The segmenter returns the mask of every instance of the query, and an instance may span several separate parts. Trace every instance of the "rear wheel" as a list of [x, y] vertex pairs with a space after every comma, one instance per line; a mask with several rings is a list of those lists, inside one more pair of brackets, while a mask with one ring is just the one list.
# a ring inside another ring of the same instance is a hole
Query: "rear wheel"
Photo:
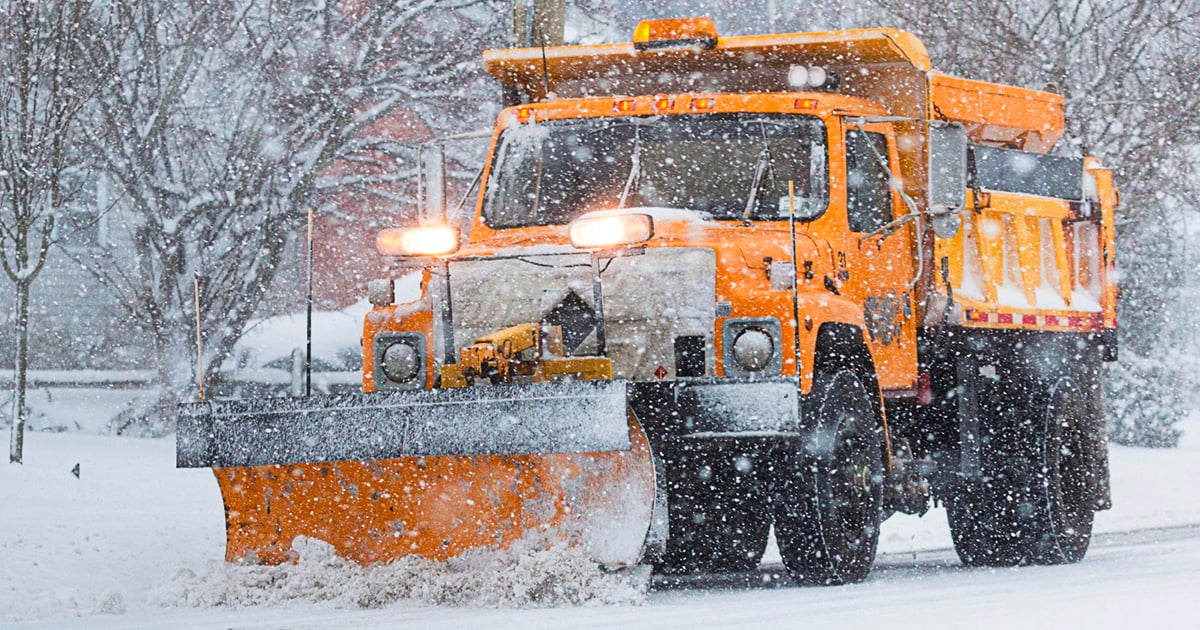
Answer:
[[843, 369], [818, 375], [812, 392], [805, 400], [804, 409], [810, 431], [801, 448], [779, 453], [776, 462], [777, 477], [773, 494], [776, 533], [783, 562], [793, 580], [802, 584], [828, 585], [861, 582], [868, 575], [876, 552], [883, 505], [883, 464], [881, 431], [877, 415], [878, 403], [854, 371]]
[[1037, 477], [1035, 498], [1042, 504], [1033, 514], [1035, 521], [1031, 527], [1036, 534], [1031, 543], [1031, 559], [1038, 564], [1060, 564], [1077, 562], [1083, 558], [1089, 546], [1094, 516], [1093, 468], [1092, 453], [1086, 430], [1088, 423], [1086, 402], [1081, 400], [1080, 391], [1073, 381], [1066, 380], [1054, 393], [1042, 419], [1044, 438], [1041, 445], [1042, 474]]
[[1094, 514], [1096, 475], [1100, 473], [1091, 434], [1096, 420], [1088, 394], [1073, 378], [1062, 377], [1049, 387], [1026, 380], [1016, 393], [1017, 404], [1015, 421], [999, 427], [993, 436], [989, 455], [983, 458], [982, 479], [961, 484], [948, 502], [948, 515], [957, 553], [967, 566], [1002, 566], [1031, 563], [1056, 564], [1077, 562], [1083, 558], [1089, 545]]

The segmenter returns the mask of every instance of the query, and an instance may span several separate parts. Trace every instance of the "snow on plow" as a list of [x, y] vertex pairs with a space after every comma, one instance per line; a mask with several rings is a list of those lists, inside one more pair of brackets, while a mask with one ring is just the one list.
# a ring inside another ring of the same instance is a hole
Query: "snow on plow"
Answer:
[[644, 432], [626, 408], [626, 385], [619, 381], [537, 383], [517, 388], [489, 387], [253, 401], [219, 401], [181, 405], [177, 443], [178, 467], [214, 467], [226, 513], [227, 561], [275, 564], [293, 560], [292, 541], [302, 535], [332, 544], [338, 554], [363, 564], [385, 562], [413, 554], [441, 561], [475, 548], [505, 548], [525, 537], [544, 537], [548, 544], [563, 542], [583, 548], [596, 561], [609, 567], [637, 564], [653, 515], [654, 469]]

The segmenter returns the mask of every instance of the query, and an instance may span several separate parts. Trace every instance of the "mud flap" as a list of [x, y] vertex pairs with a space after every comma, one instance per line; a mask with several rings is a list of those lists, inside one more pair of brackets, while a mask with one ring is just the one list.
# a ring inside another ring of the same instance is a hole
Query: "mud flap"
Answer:
[[222, 401], [181, 406], [176, 455], [179, 467], [213, 467], [226, 505], [227, 560], [275, 563], [291, 560], [291, 542], [300, 535], [323, 539], [344, 556], [367, 565], [413, 554], [443, 560], [477, 548], [504, 548], [524, 538], [548, 545], [561, 541], [584, 548], [593, 559], [609, 567], [637, 564], [651, 522], [655, 490], [654, 467], [643, 430], [626, 407], [624, 382], [603, 381], [252, 401]]

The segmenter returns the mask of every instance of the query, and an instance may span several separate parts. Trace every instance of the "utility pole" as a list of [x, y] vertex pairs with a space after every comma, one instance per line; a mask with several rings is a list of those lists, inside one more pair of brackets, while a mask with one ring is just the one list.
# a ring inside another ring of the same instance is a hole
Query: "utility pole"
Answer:
[[[564, 43], [565, 0], [512, 0], [512, 46], [525, 48], [559, 46]], [[504, 105], [509, 106], [529, 101], [528, 96], [505, 84], [503, 95]]]

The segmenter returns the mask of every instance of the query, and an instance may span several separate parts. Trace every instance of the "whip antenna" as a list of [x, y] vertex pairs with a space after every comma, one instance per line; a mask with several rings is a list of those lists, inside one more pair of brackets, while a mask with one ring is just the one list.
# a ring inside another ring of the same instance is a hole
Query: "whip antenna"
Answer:
[[310, 206], [308, 210], [307, 233], [307, 276], [306, 319], [306, 346], [305, 369], [305, 396], [311, 395], [312, 342], [313, 287], [313, 221], [314, 209]]
[[197, 358], [197, 381], [199, 392], [199, 402], [205, 402], [204, 370], [203, 365], [203, 355], [201, 331], [200, 298], [199, 300], [199, 277], [197, 273], [194, 276], [194, 302]]

